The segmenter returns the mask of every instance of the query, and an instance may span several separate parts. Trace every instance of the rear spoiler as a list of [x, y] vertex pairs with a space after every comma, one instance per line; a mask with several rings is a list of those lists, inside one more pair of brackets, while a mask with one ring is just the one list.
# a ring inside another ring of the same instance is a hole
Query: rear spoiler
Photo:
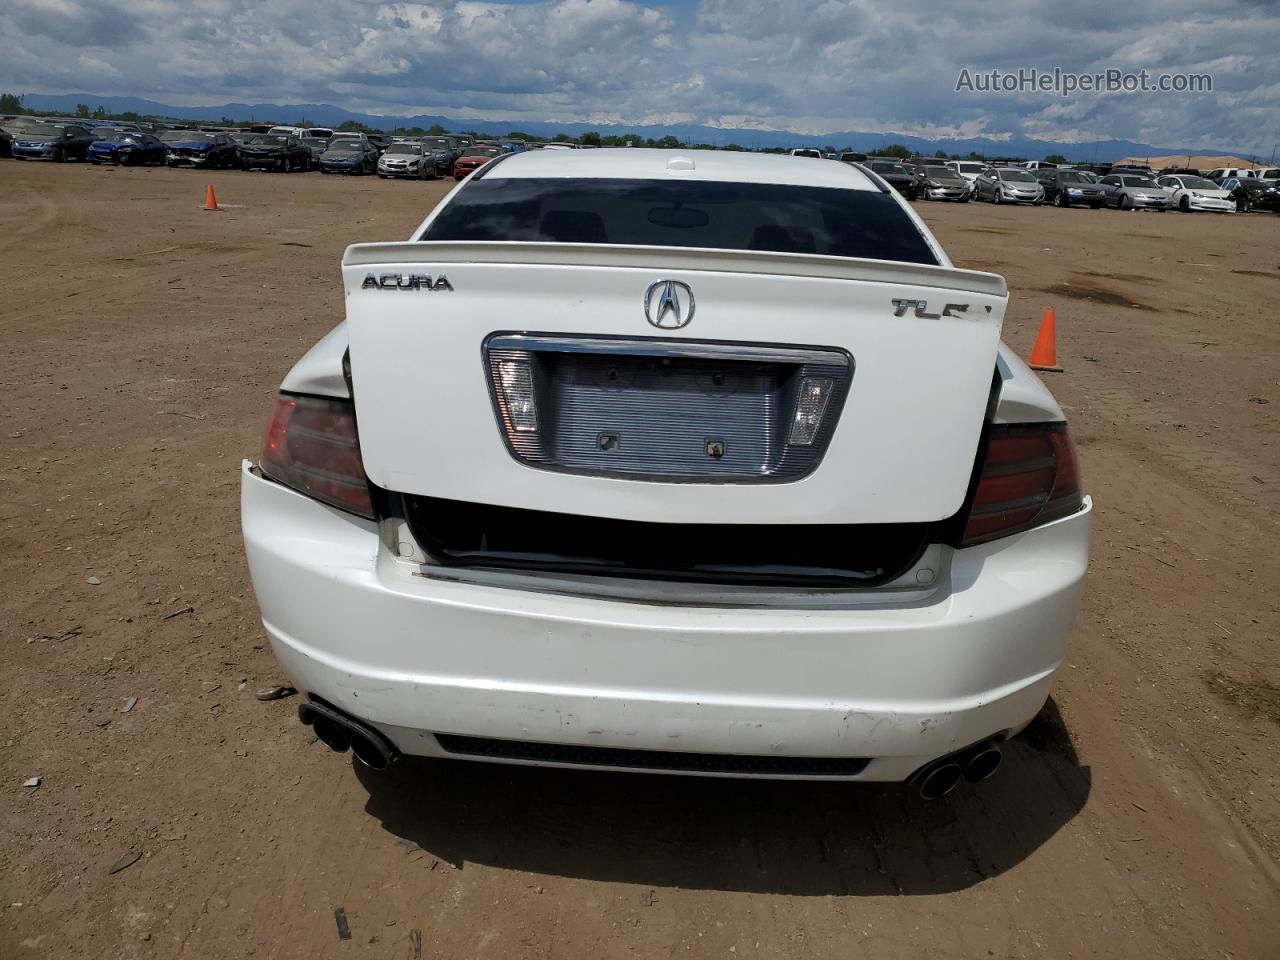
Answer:
[[878, 282], [949, 289], [1004, 298], [1008, 295], [1005, 280], [1001, 275], [935, 265], [778, 252], [621, 245], [483, 241], [406, 241], [354, 244], [345, 249], [342, 266], [463, 263], [592, 267], [626, 267], [656, 270], [700, 271], [794, 276]]

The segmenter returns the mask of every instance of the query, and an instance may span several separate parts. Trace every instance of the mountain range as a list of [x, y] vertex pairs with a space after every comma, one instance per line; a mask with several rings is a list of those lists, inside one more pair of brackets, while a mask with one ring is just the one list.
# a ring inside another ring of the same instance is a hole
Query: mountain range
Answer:
[[214, 106], [180, 106], [139, 98], [76, 93], [55, 95], [27, 94], [22, 100], [27, 109], [68, 113], [82, 103], [94, 109], [100, 106], [114, 114], [132, 112], [147, 116], [214, 122], [227, 118], [237, 121], [256, 121], [335, 127], [350, 120], [377, 129], [441, 126], [448, 130], [478, 132], [497, 135], [519, 130], [535, 136], [578, 135], [592, 130], [606, 135], [634, 134], [656, 140], [670, 135], [683, 142], [722, 145], [735, 144], [752, 148], [832, 145], [870, 153], [890, 143], [899, 143], [915, 153], [931, 154], [940, 149], [948, 153], [1039, 159], [1056, 153], [1078, 162], [1113, 162], [1125, 157], [1163, 156], [1180, 154], [1233, 153], [1230, 149], [1167, 147], [1116, 139], [1070, 143], [1016, 136], [1004, 138], [927, 138], [889, 132], [840, 131], [818, 134], [743, 128], [734, 129], [698, 124], [659, 124], [637, 125], [521, 120], [486, 120], [438, 115], [391, 116], [357, 112], [327, 104], [228, 103]]

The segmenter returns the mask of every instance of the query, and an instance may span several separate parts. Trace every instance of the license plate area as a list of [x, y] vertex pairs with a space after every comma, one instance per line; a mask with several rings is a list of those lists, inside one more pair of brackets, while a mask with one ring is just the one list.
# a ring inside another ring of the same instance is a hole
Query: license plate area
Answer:
[[768, 483], [794, 481], [812, 472], [823, 457], [840, 416], [853, 373], [853, 358], [840, 349], [648, 339], [596, 338], [525, 334], [494, 334], [485, 344], [485, 365], [498, 426], [509, 451], [519, 461], [541, 469], [589, 475], [674, 482]]

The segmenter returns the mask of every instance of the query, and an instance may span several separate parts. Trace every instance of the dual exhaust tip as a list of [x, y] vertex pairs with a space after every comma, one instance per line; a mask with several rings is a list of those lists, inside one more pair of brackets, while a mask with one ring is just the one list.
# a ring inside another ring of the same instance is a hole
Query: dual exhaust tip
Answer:
[[343, 753], [350, 749], [357, 760], [372, 770], [385, 770], [398, 756], [398, 751], [382, 734], [372, 727], [345, 714], [322, 701], [312, 700], [298, 706], [299, 720], [312, 727], [318, 739], [336, 752]]
[[940, 799], [953, 791], [963, 779], [975, 783], [987, 780], [995, 774], [1002, 762], [1002, 751], [997, 741], [987, 741], [959, 754], [944, 758], [925, 768], [916, 780], [919, 796], [926, 801]]

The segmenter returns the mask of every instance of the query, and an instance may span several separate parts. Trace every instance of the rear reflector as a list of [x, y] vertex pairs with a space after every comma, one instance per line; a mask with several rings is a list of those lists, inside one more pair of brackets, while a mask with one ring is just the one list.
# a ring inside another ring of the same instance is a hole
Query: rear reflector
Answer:
[[997, 425], [992, 428], [961, 545], [968, 546], [1012, 534], [1076, 512], [1082, 503], [1075, 453], [1065, 423]]
[[368, 481], [362, 465], [353, 404], [348, 400], [282, 394], [278, 398], [262, 449], [260, 468], [265, 476], [334, 507], [371, 519], [374, 515]]

